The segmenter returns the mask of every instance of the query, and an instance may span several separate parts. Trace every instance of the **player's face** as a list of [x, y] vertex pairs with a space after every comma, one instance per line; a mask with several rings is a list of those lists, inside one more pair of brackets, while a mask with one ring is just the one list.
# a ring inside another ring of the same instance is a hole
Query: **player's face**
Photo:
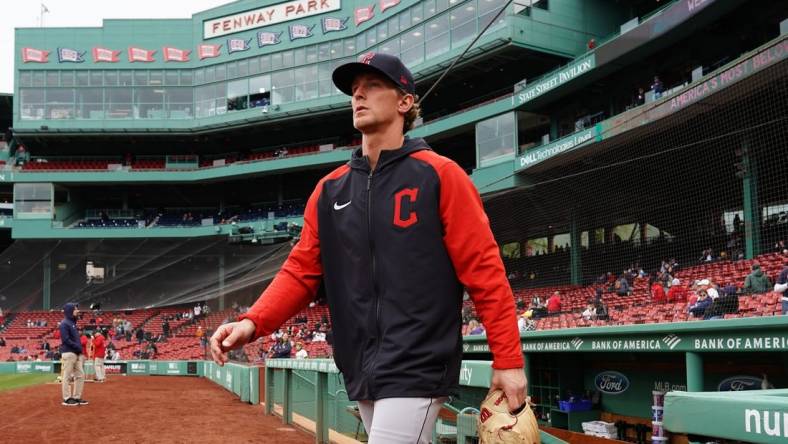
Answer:
[[391, 82], [381, 75], [374, 73], [362, 73], [355, 78], [352, 84], [352, 94], [351, 103], [353, 111], [353, 121], [354, 127], [363, 133], [373, 133], [398, 122], [402, 126], [402, 117], [407, 108], [402, 111], [404, 96]]

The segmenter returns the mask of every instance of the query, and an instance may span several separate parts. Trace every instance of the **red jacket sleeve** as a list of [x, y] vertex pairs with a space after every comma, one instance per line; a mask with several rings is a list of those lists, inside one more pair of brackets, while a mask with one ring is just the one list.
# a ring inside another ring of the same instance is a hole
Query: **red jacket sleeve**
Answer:
[[497, 244], [493, 236], [478, 192], [466, 173], [455, 163], [446, 159], [444, 163], [437, 165], [437, 170], [440, 180], [440, 213], [445, 232], [444, 242], [460, 281], [466, 288], [472, 299], [486, 331], [488, 343], [493, 356], [493, 368], [500, 369], [522, 368], [524, 365], [513, 294], [508, 282]]
[[317, 206], [321, 190], [326, 179], [345, 172], [347, 167], [343, 166], [319, 182], [307, 203], [304, 216], [304, 224], [299, 241], [293, 248], [286, 261], [271, 283], [247, 313], [242, 315], [239, 319], [248, 319], [255, 323], [256, 329], [254, 339], [270, 334], [290, 318], [306, 307], [315, 296], [322, 281], [322, 269], [318, 231]]

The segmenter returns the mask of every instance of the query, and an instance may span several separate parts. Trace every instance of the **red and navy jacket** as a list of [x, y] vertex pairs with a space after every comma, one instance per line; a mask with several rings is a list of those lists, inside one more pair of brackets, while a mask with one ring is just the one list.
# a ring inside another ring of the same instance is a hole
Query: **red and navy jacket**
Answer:
[[456, 163], [433, 152], [422, 139], [406, 139], [403, 148], [382, 151], [374, 172], [358, 148], [349, 163], [334, 170], [320, 181], [307, 202], [301, 239], [294, 247], [278, 275], [244, 317], [256, 323], [256, 337], [266, 336], [311, 302], [323, 282], [333, 325], [335, 363], [344, 377], [350, 400], [373, 400], [392, 397], [435, 397], [457, 394], [462, 353], [461, 314], [463, 287], [467, 288], [485, 327], [496, 370], [523, 367], [513, 295], [479, 195], [469, 178]]

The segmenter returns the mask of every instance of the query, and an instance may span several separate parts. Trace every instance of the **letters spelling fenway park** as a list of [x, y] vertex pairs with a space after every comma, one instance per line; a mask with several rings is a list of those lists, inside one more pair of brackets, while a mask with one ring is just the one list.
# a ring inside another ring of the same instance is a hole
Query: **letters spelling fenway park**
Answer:
[[211, 38], [262, 27], [291, 20], [310, 16], [340, 9], [340, 0], [296, 0], [246, 12], [204, 21], [204, 38]]

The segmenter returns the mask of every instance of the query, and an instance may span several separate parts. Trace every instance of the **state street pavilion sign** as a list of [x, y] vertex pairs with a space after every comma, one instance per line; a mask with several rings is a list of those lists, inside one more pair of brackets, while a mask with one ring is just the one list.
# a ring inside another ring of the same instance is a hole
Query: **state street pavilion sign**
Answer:
[[288, 21], [307, 17], [341, 9], [341, 0], [295, 0], [233, 14], [203, 21], [204, 30], [203, 39], [208, 39], [259, 28]]

